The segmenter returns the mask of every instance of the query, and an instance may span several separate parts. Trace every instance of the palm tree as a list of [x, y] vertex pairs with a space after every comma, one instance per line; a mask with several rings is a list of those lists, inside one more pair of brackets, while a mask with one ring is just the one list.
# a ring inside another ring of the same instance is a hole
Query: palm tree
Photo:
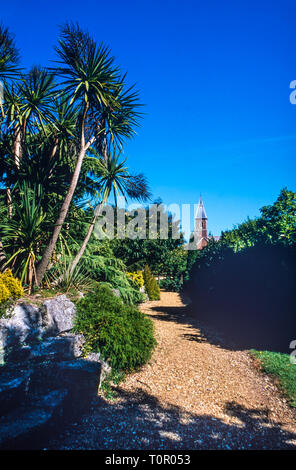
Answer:
[[19, 59], [19, 52], [16, 47], [14, 38], [10, 31], [1, 24], [0, 25], [0, 79], [4, 80], [16, 78], [20, 70], [17, 66]]
[[[3, 103], [4, 87], [2, 82], [1, 84], [1, 80], [5, 81], [11, 79], [17, 78], [20, 72], [20, 68], [16, 67], [19, 61], [19, 52], [16, 46], [14, 38], [10, 31], [1, 24], [0, 25], [0, 84], [1, 90], [0, 103], [0, 107], [3, 120], [5, 119], [5, 113], [3, 107]], [[11, 215], [11, 194], [9, 186], [6, 186], [7, 202], [8, 208]]]
[[[4, 247], [10, 255], [4, 266], [10, 265], [19, 277], [21, 281], [29, 285], [29, 293], [31, 290], [32, 284], [36, 279], [36, 272], [35, 268], [38, 251], [44, 231], [43, 223], [46, 216], [42, 208], [41, 202], [43, 194], [43, 190], [42, 186], [31, 186], [25, 183], [19, 187], [18, 203], [15, 208], [15, 217], [11, 220], [1, 221], [0, 226], [0, 232]], [[13, 247], [13, 254], [9, 253], [10, 247]]]
[[110, 54], [110, 50], [101, 44], [99, 46], [90, 38], [89, 34], [81, 30], [78, 25], [66, 24], [62, 29], [61, 39], [56, 51], [60, 59], [57, 63], [61, 65], [53, 69], [55, 74], [63, 78], [64, 94], [72, 95], [71, 103], [75, 101], [81, 110], [78, 122], [78, 130], [79, 138], [76, 165], [68, 191], [62, 205], [50, 240], [45, 250], [41, 261], [37, 269], [37, 281], [39, 285], [44, 276], [63, 224], [67, 215], [79, 179], [84, 158], [88, 150], [106, 131], [104, 113], [106, 108], [115, 114], [120, 108], [120, 103], [116, 100], [117, 90], [122, 89], [123, 85], [118, 69], [114, 64], [114, 59]]
[[46, 71], [38, 67], [33, 67], [27, 75], [23, 79], [19, 86], [21, 99], [20, 113], [17, 120], [12, 123], [15, 124], [15, 132], [14, 151], [16, 168], [19, 168], [22, 146], [25, 142], [27, 128], [31, 135], [38, 131], [42, 130], [45, 135], [45, 124], [53, 120], [53, 111], [52, 101], [56, 95], [54, 76]]
[[11, 189], [12, 190], [13, 179], [17, 179], [17, 175], [20, 169], [22, 155], [26, 150], [28, 143], [39, 134], [43, 132], [43, 138], [45, 138], [44, 125], [53, 119], [53, 112], [52, 101], [56, 93], [55, 89], [54, 77], [47, 72], [35, 66], [28, 74], [22, 76], [18, 82], [7, 83], [5, 87], [3, 110], [4, 120], [2, 124], [2, 147], [1, 152], [3, 157], [6, 175], [6, 190], [8, 211], [10, 220], [12, 218], [13, 204]]
[[84, 253], [93, 231], [98, 218], [100, 216], [104, 206], [107, 202], [110, 195], [112, 194], [116, 205], [117, 201], [117, 197], [121, 195], [126, 199], [127, 197], [139, 201], [147, 201], [150, 197], [150, 193], [146, 179], [143, 174], [131, 175], [128, 171], [128, 169], [125, 165], [126, 159], [120, 162], [119, 159], [119, 155], [114, 151], [106, 157], [108, 158], [96, 160], [97, 168], [97, 174], [100, 175], [97, 182], [99, 189], [99, 194], [101, 201], [97, 206], [94, 212], [94, 215], [86, 236], [78, 252], [69, 268], [70, 274], [72, 274]]

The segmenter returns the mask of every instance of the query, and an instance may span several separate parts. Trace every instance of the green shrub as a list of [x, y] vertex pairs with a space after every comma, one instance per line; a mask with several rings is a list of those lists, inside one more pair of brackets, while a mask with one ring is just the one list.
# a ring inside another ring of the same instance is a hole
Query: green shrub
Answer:
[[118, 289], [120, 293], [120, 297], [123, 302], [130, 305], [136, 305], [143, 302], [145, 299], [145, 295], [138, 290], [129, 285], [123, 285], [119, 284], [116, 282], [105, 282], [99, 284], [102, 285], [109, 286], [109, 288]]
[[132, 280], [128, 278], [128, 275], [124, 272], [120, 271], [116, 269], [113, 269], [113, 273], [110, 268], [110, 273], [106, 279], [107, 283], [114, 288], [119, 290], [121, 295], [122, 300], [126, 303], [132, 304], [138, 304], [144, 301], [144, 295], [139, 291], [138, 287], [136, 288]]
[[111, 364], [114, 370], [133, 371], [148, 361], [156, 343], [153, 333], [153, 325], [152, 321], [135, 307], [128, 305], [124, 305], [121, 299], [115, 296], [110, 287], [105, 284], [101, 284], [94, 293], [87, 295], [77, 303], [77, 313], [75, 325], [75, 331], [85, 334], [86, 342], [85, 348], [86, 352], [100, 352], [104, 359], [110, 358]]
[[144, 269], [143, 275], [144, 279], [145, 287], [146, 292], [149, 298], [149, 300], [160, 300], [160, 290], [159, 286], [150, 269], [148, 265], [146, 265]]
[[166, 290], [171, 291], [179, 292], [182, 290], [183, 284], [183, 280], [179, 278], [175, 277], [175, 278], [166, 277], [168, 278], [161, 279], [160, 282], [160, 287]]

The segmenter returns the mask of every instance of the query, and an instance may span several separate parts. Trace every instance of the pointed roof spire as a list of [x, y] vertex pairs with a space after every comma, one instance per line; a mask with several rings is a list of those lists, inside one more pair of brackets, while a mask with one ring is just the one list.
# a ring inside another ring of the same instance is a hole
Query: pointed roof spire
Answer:
[[200, 196], [200, 200], [197, 209], [196, 215], [196, 219], [207, 219], [207, 217], [204, 206], [201, 195]]

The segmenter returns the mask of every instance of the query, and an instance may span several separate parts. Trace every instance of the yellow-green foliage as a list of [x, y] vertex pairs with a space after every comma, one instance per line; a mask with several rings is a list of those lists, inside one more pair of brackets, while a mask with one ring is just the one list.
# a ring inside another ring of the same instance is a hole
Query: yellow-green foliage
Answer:
[[142, 288], [144, 285], [144, 280], [142, 271], [139, 270], [139, 271], [127, 273], [127, 275], [133, 282], [138, 288]]
[[0, 274], [0, 303], [5, 301], [10, 297], [15, 299], [21, 297], [23, 294], [23, 289], [20, 281], [17, 279], [13, 277], [11, 270], [6, 270], [4, 273]]
[[8, 299], [10, 295], [10, 293], [8, 289], [0, 277], [0, 304]]
[[148, 294], [149, 300], [160, 300], [160, 289], [158, 284], [149, 267], [149, 266], [146, 265], [144, 269], [143, 275], [145, 286], [146, 293]]

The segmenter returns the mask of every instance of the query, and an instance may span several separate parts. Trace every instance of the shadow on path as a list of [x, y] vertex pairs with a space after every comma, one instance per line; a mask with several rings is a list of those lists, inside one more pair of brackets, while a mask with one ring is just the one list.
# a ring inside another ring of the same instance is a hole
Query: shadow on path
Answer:
[[199, 415], [185, 412], [176, 406], [162, 406], [156, 397], [149, 394], [140, 389], [136, 389], [132, 394], [119, 388], [120, 403], [111, 404], [99, 398], [93, 401], [90, 411], [81, 421], [69, 427], [66, 433], [62, 434], [54, 440], [47, 444], [47, 448], [52, 449], [161, 449], [169, 450], [186, 449], [295, 449], [296, 443], [296, 434], [283, 431], [279, 423], [270, 423], [268, 410], [249, 409], [241, 406], [234, 402], [226, 404], [225, 413], [237, 419], [237, 424], [228, 424], [217, 418], [207, 415]]

